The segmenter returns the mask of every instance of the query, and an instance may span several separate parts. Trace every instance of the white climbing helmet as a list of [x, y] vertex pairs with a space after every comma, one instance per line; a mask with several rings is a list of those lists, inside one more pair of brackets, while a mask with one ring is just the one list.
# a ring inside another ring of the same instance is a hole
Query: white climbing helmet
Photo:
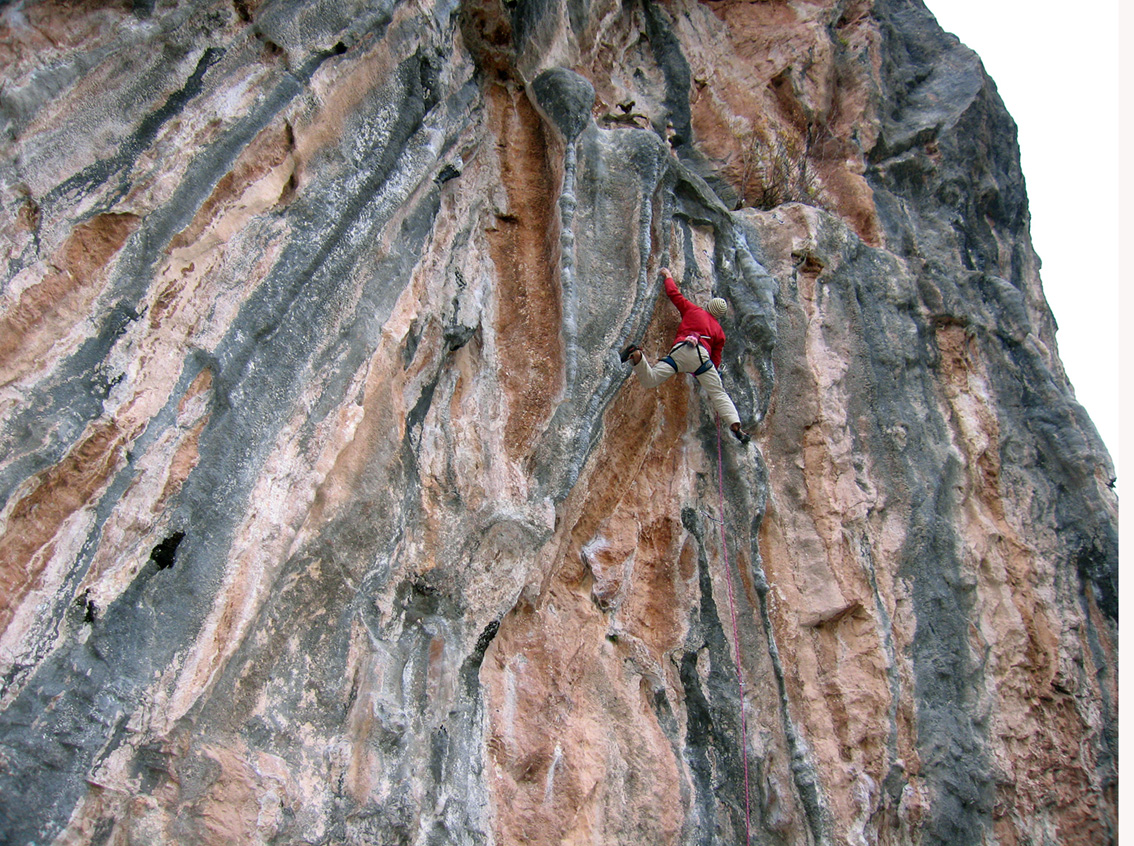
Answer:
[[727, 312], [727, 302], [722, 298], [717, 297], [710, 300], [707, 307], [707, 311], [718, 320], [724, 316]]

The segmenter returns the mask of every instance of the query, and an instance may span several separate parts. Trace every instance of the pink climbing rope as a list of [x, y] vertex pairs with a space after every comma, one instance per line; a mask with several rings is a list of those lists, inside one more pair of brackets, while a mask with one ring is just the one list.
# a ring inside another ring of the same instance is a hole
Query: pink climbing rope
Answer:
[[717, 430], [719, 501], [719, 527], [725, 574], [728, 591], [729, 607], [734, 639], [735, 659], [738, 677], [741, 732], [741, 756], [743, 761], [745, 802], [746, 846], [751, 842], [751, 823], [746, 733], [746, 721], [744, 703], [744, 686], [737, 619], [735, 609], [733, 587], [728, 558], [725, 528], [723, 477], [723, 457], [722, 453], [720, 419], [718, 415], [716, 422]]

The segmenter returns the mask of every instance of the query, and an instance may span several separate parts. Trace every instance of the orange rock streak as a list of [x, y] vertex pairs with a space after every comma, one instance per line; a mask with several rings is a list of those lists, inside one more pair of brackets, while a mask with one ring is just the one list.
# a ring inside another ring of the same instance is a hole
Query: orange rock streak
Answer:
[[562, 354], [559, 328], [561, 307], [557, 285], [557, 255], [552, 245], [558, 233], [554, 205], [559, 192], [552, 178], [541, 121], [523, 91], [493, 84], [486, 92], [490, 123], [497, 141], [501, 180], [508, 197], [508, 209], [498, 211], [494, 225], [488, 231], [491, 254], [497, 271], [497, 340], [505, 362], [499, 380], [510, 401], [504, 443], [511, 459], [527, 456], [540, 429], [551, 413], [553, 401], [562, 384]]
[[117, 421], [105, 421], [93, 426], [83, 441], [62, 461], [45, 472], [15, 504], [8, 516], [6, 530], [0, 537], [0, 632], [5, 630], [24, 595], [33, 587], [50, 557], [50, 544], [68, 518], [91, 503], [98, 492], [121, 464], [126, 446], [137, 433], [123, 433]]
[[85, 318], [93, 302], [101, 291], [104, 269], [139, 225], [141, 220], [132, 214], [101, 214], [77, 226], [52, 259], [51, 270], [42, 280], [27, 287], [0, 320], [0, 384], [8, 384], [39, 365], [52, 346], [76, 323]]

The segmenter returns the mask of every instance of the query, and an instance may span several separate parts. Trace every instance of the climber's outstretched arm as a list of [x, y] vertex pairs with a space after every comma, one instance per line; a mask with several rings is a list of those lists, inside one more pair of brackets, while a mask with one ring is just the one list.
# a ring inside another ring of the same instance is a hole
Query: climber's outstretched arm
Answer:
[[675, 282], [672, 277], [668, 268], [663, 267], [658, 271], [664, 277], [665, 283], [665, 290], [669, 298], [683, 316], [690, 308], [696, 307], [681, 294]]

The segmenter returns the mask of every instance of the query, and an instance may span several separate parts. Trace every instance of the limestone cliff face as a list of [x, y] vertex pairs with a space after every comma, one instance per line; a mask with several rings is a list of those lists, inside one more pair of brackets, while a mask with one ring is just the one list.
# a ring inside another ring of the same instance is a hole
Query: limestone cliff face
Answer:
[[[526, 0], [29, 2], [0, 4], [0, 238], [6, 258], [0, 304], [0, 833], [3, 843], [764, 844], [1109, 843], [1117, 835], [1117, 510], [1108, 455], [1065, 380], [1040, 282], [1013, 125], [976, 55], [940, 30], [919, 0]], [[657, 277], [668, 265], [689, 298], [727, 297], [724, 381], [754, 437], [748, 448], [718, 436], [711, 409], [687, 376], [647, 392], [617, 359], [628, 341], [662, 355], [677, 323]]]

